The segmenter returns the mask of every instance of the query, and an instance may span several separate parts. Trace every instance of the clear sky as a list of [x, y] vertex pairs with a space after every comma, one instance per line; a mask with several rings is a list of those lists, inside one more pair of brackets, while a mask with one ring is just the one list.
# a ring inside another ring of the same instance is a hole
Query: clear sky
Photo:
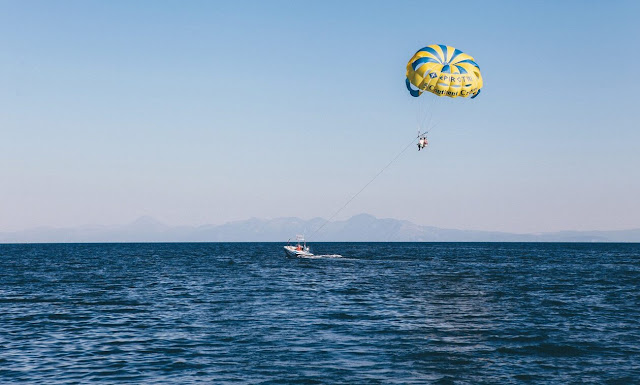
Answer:
[[[640, 7], [637, 1], [481, 1], [467, 2], [284, 1], [229, 2], [197, 1], [0, 1], [0, 232], [35, 227], [126, 223], [146, 214], [172, 225], [218, 224], [233, 220], [295, 216], [303, 218], [329, 217], [409, 143], [416, 133], [416, 111], [426, 106], [438, 124], [430, 134], [430, 148], [422, 153], [411, 147], [338, 216], [340, 220], [362, 212], [441, 227], [522, 232], [640, 228]], [[483, 71], [484, 87], [479, 98], [447, 100], [427, 94], [414, 101], [404, 87], [405, 64], [417, 49], [433, 43], [451, 45], [473, 55]]]

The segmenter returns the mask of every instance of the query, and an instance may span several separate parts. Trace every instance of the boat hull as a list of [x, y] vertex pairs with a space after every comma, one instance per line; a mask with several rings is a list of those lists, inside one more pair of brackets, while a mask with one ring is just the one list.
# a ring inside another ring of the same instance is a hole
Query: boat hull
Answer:
[[294, 246], [284, 246], [285, 254], [290, 257], [309, 257], [314, 255], [308, 251], [303, 250], [299, 250]]

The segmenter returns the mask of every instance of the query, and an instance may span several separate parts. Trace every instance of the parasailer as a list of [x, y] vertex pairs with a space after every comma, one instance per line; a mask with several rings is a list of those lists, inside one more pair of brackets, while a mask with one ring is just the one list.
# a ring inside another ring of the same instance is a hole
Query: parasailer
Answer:
[[428, 145], [428, 141], [426, 135], [420, 135], [419, 133], [418, 150], [419, 151], [424, 148]]
[[[473, 99], [479, 95], [483, 86], [482, 76], [478, 65], [473, 57], [451, 46], [434, 44], [422, 48], [415, 53], [406, 66], [406, 86], [412, 96], [417, 98], [425, 92], [429, 92], [440, 97], [445, 96], [451, 98], [463, 97]], [[433, 110], [436, 104], [430, 98], [424, 103], [418, 102], [419, 111], [417, 117], [419, 130], [418, 137], [418, 151], [428, 146], [426, 135], [433, 127], [431, 120], [433, 116]], [[430, 120], [426, 122], [425, 107], [421, 104], [430, 104], [429, 108]], [[419, 131], [424, 131], [423, 135]]]

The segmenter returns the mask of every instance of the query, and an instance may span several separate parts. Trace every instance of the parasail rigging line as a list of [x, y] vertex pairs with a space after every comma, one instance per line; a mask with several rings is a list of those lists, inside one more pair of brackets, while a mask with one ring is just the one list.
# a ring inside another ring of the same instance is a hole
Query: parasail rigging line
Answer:
[[410, 142], [390, 161], [370, 180], [354, 195], [341, 207], [329, 218], [324, 221], [317, 229], [313, 231], [309, 237], [310, 238], [318, 232], [334, 218], [345, 208], [358, 196], [373, 182], [389, 167], [411, 146], [415, 144], [415, 140], [420, 138], [421, 134], [416, 137], [412, 138]]

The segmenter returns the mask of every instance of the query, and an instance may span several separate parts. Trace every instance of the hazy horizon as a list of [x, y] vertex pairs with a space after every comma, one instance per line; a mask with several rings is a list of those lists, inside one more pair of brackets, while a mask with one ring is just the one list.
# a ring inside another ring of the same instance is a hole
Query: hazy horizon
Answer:
[[[211, 222], [187, 224], [176, 224], [164, 221], [150, 215], [144, 215], [128, 221], [117, 223], [106, 224], [102, 223], [86, 223], [70, 226], [57, 226], [43, 225], [13, 230], [4, 231], [0, 230], [0, 233], [5, 232], [16, 232], [27, 231], [41, 228], [58, 230], [61, 229], [70, 229], [88, 227], [119, 227], [142, 223], [145, 224], [157, 224], [171, 228], [184, 227], [190, 227], [194, 228], [206, 226], [222, 226], [237, 223], [248, 222], [254, 220], [267, 222], [272, 221], [291, 219], [295, 220], [310, 221], [316, 220], [327, 221], [328, 218], [318, 216], [305, 218], [293, 216], [273, 217], [249, 217], [218, 223]], [[474, 231], [485, 232], [501, 232], [503, 231], [492, 229], [458, 228], [454, 227], [448, 228], [424, 224], [419, 224], [406, 219], [389, 217], [380, 217], [367, 213], [357, 213], [348, 218], [334, 219], [326, 223], [334, 223], [351, 220], [356, 217], [369, 216], [379, 220], [385, 220], [404, 221], [421, 226], [438, 228], [448, 230]], [[640, 227], [635, 228], [624, 228], [611, 230], [595, 229], [575, 230], [577, 229], [565, 229], [549, 232], [548, 233], [581, 231], [585, 232], [638, 230]], [[507, 233], [524, 235], [529, 234], [547, 233], [548, 232], [518, 232], [512, 231]]]
[[[456, 2], [455, 8], [420, 2], [203, 2], [120, 2], [0, 2], [0, 170], [0, 233], [44, 226], [60, 228], [87, 225], [119, 225], [147, 215], [172, 226], [218, 224], [250, 218], [329, 218], [407, 145], [416, 132], [416, 106], [428, 108], [437, 124], [429, 136], [430, 148], [419, 153], [413, 145], [333, 220], [342, 220], [361, 213], [442, 228], [523, 233], [640, 228], [640, 117], [637, 70], [640, 3], [630, 1], [600, 2]], [[472, 55], [482, 70], [485, 86], [475, 100], [438, 98], [429, 94], [413, 100], [403, 84], [407, 60], [421, 47], [433, 43], [452, 45]]]

